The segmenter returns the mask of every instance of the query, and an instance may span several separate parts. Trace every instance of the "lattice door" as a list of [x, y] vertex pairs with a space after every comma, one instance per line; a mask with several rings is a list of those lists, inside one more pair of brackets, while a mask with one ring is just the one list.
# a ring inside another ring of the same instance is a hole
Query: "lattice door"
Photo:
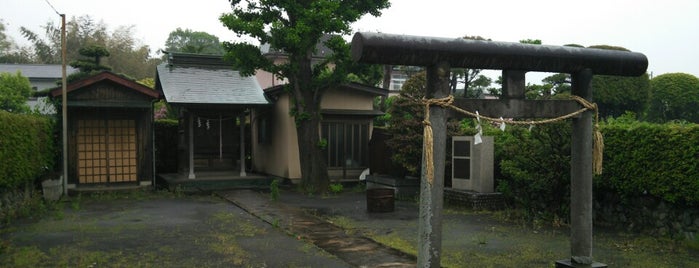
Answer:
[[136, 182], [137, 176], [136, 135], [135, 120], [79, 120], [78, 125], [77, 145], [78, 147], [78, 173], [79, 183]]

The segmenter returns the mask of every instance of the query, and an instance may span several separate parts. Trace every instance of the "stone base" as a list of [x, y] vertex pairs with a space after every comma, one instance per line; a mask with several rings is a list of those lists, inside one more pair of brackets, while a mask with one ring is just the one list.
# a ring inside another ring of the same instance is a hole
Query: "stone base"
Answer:
[[582, 267], [589, 268], [604, 268], [608, 267], [607, 265], [602, 263], [594, 262], [591, 265], [573, 264], [571, 260], [560, 260], [556, 261], [555, 266], [557, 268], [584, 268]]
[[496, 192], [494, 193], [480, 193], [472, 191], [450, 188], [444, 188], [444, 197], [447, 203], [464, 206], [477, 210], [498, 210], [504, 208], [504, 199], [501, 193]]

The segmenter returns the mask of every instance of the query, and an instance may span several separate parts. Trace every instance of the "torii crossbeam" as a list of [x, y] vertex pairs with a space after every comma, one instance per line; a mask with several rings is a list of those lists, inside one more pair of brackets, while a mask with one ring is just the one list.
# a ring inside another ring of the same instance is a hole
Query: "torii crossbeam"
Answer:
[[[516, 43], [399, 35], [374, 33], [355, 33], [352, 42], [352, 56], [355, 61], [366, 63], [416, 66], [426, 67], [427, 77], [426, 98], [439, 99], [449, 96], [449, 68], [495, 69], [503, 71], [503, 97], [498, 100], [459, 99], [455, 102], [456, 106], [466, 110], [479, 110], [482, 114], [494, 117], [500, 116], [515, 118], [549, 118], [571, 113], [581, 108], [577, 102], [564, 100], [524, 100], [525, 73], [529, 71], [569, 73], [572, 79], [572, 94], [592, 102], [591, 80], [593, 75], [639, 76], [646, 72], [648, 61], [644, 54], [633, 52], [559, 46], [536, 45]], [[588, 111], [573, 119], [571, 155], [571, 234], [570, 238], [571, 258], [556, 262], [556, 267], [607, 267], [592, 260], [592, 112]], [[446, 152], [446, 121], [448, 116], [461, 117], [439, 106], [430, 106], [429, 111], [434, 138], [432, 148], [435, 180], [428, 183], [425, 172], [427, 164], [423, 156], [420, 200], [418, 250], [418, 267], [440, 267], [444, 167]]]

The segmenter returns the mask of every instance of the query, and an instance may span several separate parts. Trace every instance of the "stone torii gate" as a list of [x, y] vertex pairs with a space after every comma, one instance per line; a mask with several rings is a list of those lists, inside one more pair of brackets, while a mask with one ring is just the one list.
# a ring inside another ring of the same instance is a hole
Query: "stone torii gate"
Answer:
[[[572, 79], [572, 94], [592, 102], [591, 80], [593, 75], [639, 76], [646, 72], [648, 61], [644, 54], [631, 52], [559, 46], [536, 45], [516, 43], [370, 33], [355, 33], [352, 42], [352, 59], [362, 63], [419, 66], [426, 67], [427, 83], [425, 95], [427, 99], [441, 99], [450, 96], [449, 83], [450, 68], [502, 69], [503, 93], [500, 100], [458, 99], [453, 103], [459, 108], [470, 111], [478, 111], [484, 116], [512, 118], [552, 118], [572, 113], [582, 108], [575, 100], [525, 100], [525, 73], [529, 71], [569, 73]], [[592, 180], [593, 176], [592, 151], [593, 112], [588, 110], [573, 118], [571, 154], [571, 202], [570, 206], [571, 228], [570, 243], [572, 258], [555, 262], [557, 267], [607, 267], [601, 263], [594, 262], [592, 256]], [[418, 238], [418, 267], [440, 267], [444, 170], [446, 150], [446, 117], [464, 117], [439, 105], [431, 105], [426, 113], [433, 130], [432, 161], [423, 153]]]

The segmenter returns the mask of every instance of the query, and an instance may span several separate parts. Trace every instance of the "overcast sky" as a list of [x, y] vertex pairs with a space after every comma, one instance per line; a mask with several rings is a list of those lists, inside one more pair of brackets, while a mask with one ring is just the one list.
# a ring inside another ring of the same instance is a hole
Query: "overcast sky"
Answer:
[[[522, 39], [541, 39], [546, 45], [561, 45], [573, 43], [585, 46], [605, 44], [624, 47], [633, 51], [644, 53], [649, 59], [648, 71], [656, 75], [673, 72], [685, 72], [699, 77], [699, 0], [589, 0], [585, 1], [545, 0], [489, 0], [475, 1], [453, 0], [393, 0], [392, 5], [379, 19], [368, 16], [353, 25], [356, 31], [363, 31], [444, 37], [460, 37], [466, 35], [478, 35], [498, 41], [516, 42]], [[89, 15], [97, 21], [103, 21], [112, 30], [121, 25], [134, 25], [138, 39], [155, 51], [163, 47], [169, 33], [178, 27], [207, 32], [217, 36], [223, 41], [234, 40], [235, 34], [223, 27], [217, 17], [231, 9], [227, 0], [174, 1], [170, 0], [129, 0], [111, 1], [89, 0], [50, 0], [54, 7], [69, 18], [74, 16]], [[25, 26], [41, 34], [41, 27], [50, 21], [60, 24], [60, 18], [44, 0], [0, 0], [0, 17], [7, 26], [7, 32], [18, 43], [26, 42], [19, 34], [19, 26]]]

